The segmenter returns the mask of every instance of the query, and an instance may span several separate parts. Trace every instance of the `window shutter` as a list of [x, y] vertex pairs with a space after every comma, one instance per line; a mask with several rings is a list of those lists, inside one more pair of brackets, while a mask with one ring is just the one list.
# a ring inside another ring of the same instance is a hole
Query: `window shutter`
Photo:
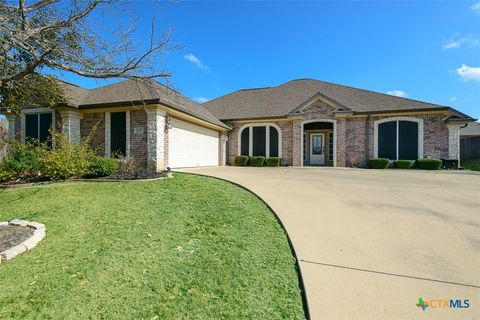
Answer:
[[241, 150], [240, 148], [241, 155], [243, 155], [248, 156], [249, 154], [249, 127], [245, 127], [247, 128], [244, 128], [241, 134], [241, 142], [240, 140], [241, 146]]
[[270, 145], [269, 156], [272, 157], [277, 157], [279, 156], [278, 151], [278, 132], [276, 128], [271, 126], [270, 127], [270, 138], [269, 136]]
[[396, 160], [396, 135], [397, 129], [396, 131], [397, 122], [395, 121], [388, 122], [382, 123], [378, 125], [378, 158], [387, 158], [391, 160]]
[[398, 159], [405, 160], [416, 160], [418, 157], [418, 123], [411, 121], [399, 121], [399, 154]]
[[253, 127], [253, 156], [266, 156], [266, 127], [262, 126], [260, 127]]

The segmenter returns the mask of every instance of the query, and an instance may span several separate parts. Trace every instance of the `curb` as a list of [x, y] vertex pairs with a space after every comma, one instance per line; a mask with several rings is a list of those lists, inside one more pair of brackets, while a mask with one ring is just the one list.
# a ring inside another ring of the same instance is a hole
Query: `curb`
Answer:
[[177, 173], [179, 173], [211, 178], [230, 183], [252, 194], [263, 203], [264, 203], [269, 210], [273, 215], [285, 233], [292, 254], [295, 260], [296, 269], [301, 293], [302, 303], [306, 319], [311, 319], [308, 302], [308, 299], [302, 274], [300, 266], [300, 261], [298, 258], [294, 247], [289, 234], [284, 225], [277, 214], [270, 205], [257, 194], [248, 188], [242, 185], [232, 181], [226, 179], [208, 175], [204, 174], [185, 172], [182, 171]]
[[8, 222], [0, 222], [0, 226], [14, 225], [19, 226], [28, 227], [34, 229], [34, 233], [29, 238], [25, 240], [21, 243], [4, 251], [0, 252], [0, 264], [5, 260], [10, 260], [16, 256], [27, 251], [31, 250], [45, 237], [46, 233], [46, 229], [44, 224], [33, 222], [28, 221], [24, 220], [15, 219]]

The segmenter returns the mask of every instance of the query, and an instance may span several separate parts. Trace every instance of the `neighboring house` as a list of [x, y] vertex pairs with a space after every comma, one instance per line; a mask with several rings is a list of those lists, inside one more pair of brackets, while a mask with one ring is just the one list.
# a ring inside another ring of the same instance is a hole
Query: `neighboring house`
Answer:
[[139, 82], [130, 80], [90, 90], [62, 82], [70, 103], [51, 108], [25, 107], [19, 116], [8, 114], [10, 138], [20, 139], [33, 138], [43, 141], [48, 138], [50, 125], [54, 124], [76, 142], [90, 133], [97, 123], [97, 129], [92, 138], [92, 142], [106, 157], [118, 154], [130, 156], [156, 170], [184, 167], [222, 165], [231, 163], [235, 155], [281, 157], [283, 165], [304, 166], [365, 166], [368, 159], [376, 157], [385, 157], [391, 159], [414, 159], [426, 157], [458, 159], [460, 155], [460, 128], [474, 119], [452, 108], [368, 91], [310, 79], [301, 79], [291, 81], [276, 87], [240, 90], [200, 105], [186, 98], [180, 94], [154, 81]]
[[480, 159], [480, 122], [471, 122], [467, 126], [460, 128], [460, 147], [461, 153], [460, 160], [476, 159]]
[[365, 166], [369, 158], [382, 157], [392, 159], [414, 159], [426, 157], [458, 159], [460, 155], [460, 127], [474, 119], [450, 107], [433, 104], [310, 79], [297, 79], [275, 87], [240, 90], [202, 104], [214, 115], [232, 128], [228, 135], [227, 160], [230, 164], [235, 155], [254, 155], [277, 156], [282, 157], [282, 164], [297, 166]]
[[6, 113], [10, 126], [9, 134], [11, 139], [15, 138], [24, 141], [30, 137], [42, 141], [48, 140], [50, 128], [53, 122], [74, 141], [79, 142], [81, 138], [88, 136], [94, 127], [98, 127], [92, 136], [92, 144], [99, 149], [101, 154], [108, 156], [119, 154], [132, 157], [141, 164], [160, 171], [168, 167], [214, 166], [225, 164], [224, 156], [226, 133], [229, 127], [220, 121], [202, 106], [186, 98], [180, 94], [154, 81], [141, 82], [132, 80], [122, 82], [89, 90], [67, 83], [61, 83], [69, 99], [69, 103], [51, 108], [27, 107], [22, 109], [20, 117]]

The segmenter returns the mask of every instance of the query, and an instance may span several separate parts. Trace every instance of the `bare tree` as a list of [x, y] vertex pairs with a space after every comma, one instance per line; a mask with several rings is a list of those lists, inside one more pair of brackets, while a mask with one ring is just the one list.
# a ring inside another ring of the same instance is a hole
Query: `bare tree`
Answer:
[[[48, 81], [51, 87], [54, 79], [40, 75], [42, 68], [47, 67], [58, 70], [70, 72], [86, 77], [103, 79], [114, 78], [142, 79], [160, 77], [167, 80], [170, 74], [156, 64], [156, 60], [165, 50], [170, 43], [170, 31], [157, 38], [155, 34], [155, 25], [153, 19], [150, 33], [143, 42], [147, 44], [141, 52], [132, 40], [133, 26], [120, 30], [111, 35], [103, 37], [92, 28], [87, 19], [92, 12], [104, 9], [113, 4], [113, 0], [40, 0], [32, 1], [20, 0], [16, 1], [0, 0], [0, 103], [3, 108], [15, 109], [34, 95], [38, 100], [51, 103], [61, 98], [61, 94], [56, 88], [50, 87], [51, 92], [38, 92], [41, 81]], [[28, 91], [33, 85], [37, 90]]]

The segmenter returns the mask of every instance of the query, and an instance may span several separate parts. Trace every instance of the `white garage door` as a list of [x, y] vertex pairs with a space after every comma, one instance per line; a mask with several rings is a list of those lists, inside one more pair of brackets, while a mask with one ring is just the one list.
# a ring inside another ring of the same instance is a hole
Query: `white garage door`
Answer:
[[168, 162], [168, 166], [172, 168], [176, 168], [202, 166], [216, 166], [219, 162], [219, 135], [217, 131], [212, 130], [182, 121], [176, 119], [172, 119], [169, 131], [168, 143], [169, 147]]

